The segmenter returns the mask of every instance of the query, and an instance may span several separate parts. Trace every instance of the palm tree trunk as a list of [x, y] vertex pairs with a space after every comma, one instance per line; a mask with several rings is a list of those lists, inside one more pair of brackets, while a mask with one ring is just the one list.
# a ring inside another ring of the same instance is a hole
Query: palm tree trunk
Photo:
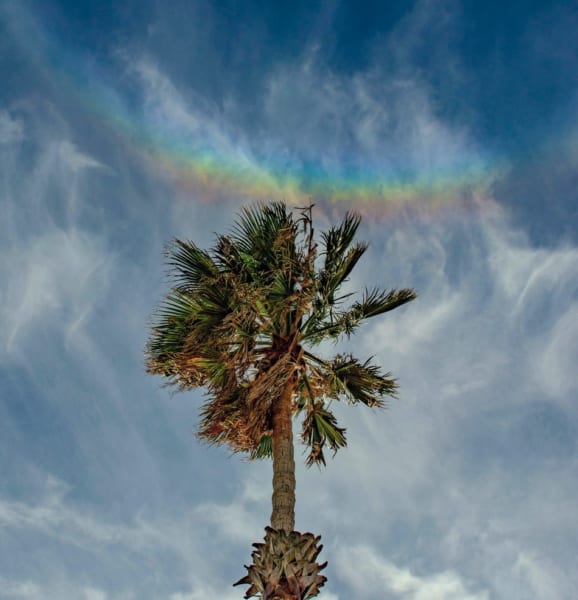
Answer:
[[291, 406], [293, 387], [290, 383], [283, 394], [273, 406], [272, 424], [273, 428], [272, 437], [273, 465], [273, 487], [271, 525], [274, 529], [283, 530], [289, 533], [293, 531], [295, 526], [295, 491], [296, 485]]

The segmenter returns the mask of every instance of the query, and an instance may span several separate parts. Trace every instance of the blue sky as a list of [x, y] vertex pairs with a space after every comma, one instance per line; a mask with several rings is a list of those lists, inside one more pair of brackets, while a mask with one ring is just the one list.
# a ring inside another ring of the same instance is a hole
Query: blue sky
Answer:
[[[569, 599], [578, 588], [578, 424], [576, 359], [578, 347], [578, 41], [578, 12], [573, 2], [482, 3], [470, 1], [364, 2], [116, 1], [2, 0], [0, 4], [0, 560], [0, 599], [119, 600], [240, 599], [242, 591], [229, 585], [239, 577], [270, 515], [270, 463], [247, 463], [223, 449], [203, 446], [192, 435], [202, 393], [173, 394], [143, 370], [143, 351], [151, 313], [167, 288], [162, 247], [175, 235], [209, 246], [215, 232], [225, 231], [254, 191], [298, 201], [310, 195], [317, 204], [319, 230], [353, 208], [365, 217], [360, 235], [371, 247], [349, 285], [417, 288], [419, 299], [362, 329], [349, 348], [362, 357], [371, 354], [400, 379], [400, 397], [381, 413], [344, 406], [336, 410], [348, 430], [349, 445], [322, 471], [305, 468], [298, 446], [297, 528], [322, 534], [328, 579], [321, 600], [452, 600]], [[318, 190], [343, 190], [350, 183], [350, 193], [337, 202]], [[262, 182], [253, 189], [243, 173]]]

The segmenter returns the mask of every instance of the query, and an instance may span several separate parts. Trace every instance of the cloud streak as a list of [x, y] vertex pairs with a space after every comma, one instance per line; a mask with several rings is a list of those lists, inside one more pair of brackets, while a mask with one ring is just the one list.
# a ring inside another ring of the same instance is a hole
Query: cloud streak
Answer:
[[[164, 292], [162, 245], [175, 235], [209, 246], [214, 232], [226, 230], [248, 195], [233, 186], [210, 197], [199, 187], [179, 187], [150, 150], [80, 102], [53, 91], [48, 99], [23, 94], [0, 111], [0, 188], [2, 196], [0, 231], [0, 436], [4, 441], [0, 465], [6, 475], [0, 493], [0, 563], [7, 566], [0, 581], [0, 597], [98, 600], [239, 598], [228, 583], [237, 580], [269, 516], [271, 476], [269, 463], [244, 464], [221, 449], [201, 447], [191, 435], [201, 393], [172, 396], [143, 373], [142, 354], [149, 314]], [[450, 203], [445, 211], [400, 210], [395, 218], [379, 219], [363, 202], [350, 206], [366, 212], [360, 236], [372, 244], [349, 288], [375, 285], [417, 288], [419, 299], [364, 329], [346, 346], [361, 356], [372, 355], [401, 381], [400, 397], [383, 413], [339, 405], [335, 412], [348, 429], [349, 448], [339, 453], [323, 472], [306, 469], [297, 455], [297, 526], [323, 535], [329, 578], [322, 600], [569, 598], [578, 586], [576, 571], [578, 431], [576, 357], [578, 333], [577, 282], [578, 249], [571, 239], [542, 246], [511, 216], [498, 173], [467, 190], [467, 212]], [[436, 17], [436, 2], [420, 2], [374, 54], [388, 50], [388, 60], [351, 73], [331, 69], [324, 46], [311, 43], [298, 54], [270, 63], [227, 103], [190, 86], [165, 67], [161, 55], [121, 39], [109, 63], [111, 94], [128, 92], [143, 129], [160, 139], [182, 140], [256, 169], [274, 159], [291, 167], [313, 163], [325, 169], [370, 168], [385, 172], [432, 172], [491, 161], [469, 112], [453, 114], [441, 103], [434, 80], [417, 67], [419, 38]], [[319, 228], [341, 215], [343, 205], [318, 205]], [[443, 26], [451, 30], [461, 23], [444, 2]], [[451, 44], [438, 49], [438, 62], [453, 57]], [[463, 66], [455, 59], [452, 80], [457, 87]], [[237, 102], [253, 94], [251, 109], [243, 110]]]

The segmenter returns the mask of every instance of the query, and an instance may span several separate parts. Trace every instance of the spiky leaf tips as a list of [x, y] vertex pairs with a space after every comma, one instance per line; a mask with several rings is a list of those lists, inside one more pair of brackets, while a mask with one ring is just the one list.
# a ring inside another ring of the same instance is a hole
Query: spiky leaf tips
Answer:
[[310, 208], [293, 213], [281, 202], [244, 209], [230, 234], [218, 236], [215, 245], [208, 251], [201, 250], [192, 241], [174, 240], [166, 252], [174, 286], [159, 308], [146, 350], [148, 372], [162, 375], [182, 390], [206, 386], [208, 398], [201, 409], [199, 437], [211, 443], [224, 444], [253, 458], [271, 457], [272, 409], [285, 387], [291, 386], [293, 414], [303, 412], [302, 438], [309, 449], [308, 464], [325, 464], [323, 449], [326, 445], [334, 451], [346, 445], [345, 433], [327, 407], [328, 400], [335, 399], [377, 407], [383, 406], [383, 396], [396, 394], [396, 381], [369, 360], [361, 361], [351, 356], [337, 356], [330, 360], [316, 355], [311, 350], [325, 340], [350, 336], [367, 319], [387, 312], [416, 298], [414, 290], [366, 290], [357, 301], [340, 291], [368, 246], [354, 241], [361, 220], [356, 214], [347, 214], [342, 222], [315, 238]]
[[326, 577], [320, 573], [328, 563], [317, 563], [316, 560], [323, 547], [319, 542], [321, 536], [315, 536], [311, 533], [286, 532], [267, 527], [264, 542], [252, 544], [255, 548], [252, 554], [253, 563], [246, 566], [249, 573], [233, 585], [250, 585], [245, 594], [246, 600], [257, 595], [263, 600], [307, 600], [318, 595], [320, 589], [326, 581]]

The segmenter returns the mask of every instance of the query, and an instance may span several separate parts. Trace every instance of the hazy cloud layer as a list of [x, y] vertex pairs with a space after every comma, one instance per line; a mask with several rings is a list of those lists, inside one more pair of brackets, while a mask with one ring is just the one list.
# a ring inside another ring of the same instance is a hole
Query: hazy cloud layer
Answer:
[[[200, 446], [191, 434], [202, 394], [172, 395], [143, 372], [142, 351], [151, 312], [166, 288], [161, 249], [172, 236], [192, 238], [203, 247], [231, 223], [237, 208], [248, 199], [230, 189], [208, 197], [201, 190], [178, 187], [142, 139], [181, 139], [256, 168], [272, 159], [339, 169], [368, 162], [376, 170], [399, 172], [405, 168], [426, 174], [470, 162], [487, 164], [491, 178], [466, 190], [469, 202], [455, 202], [443, 211], [407, 210], [385, 220], [366, 216], [360, 236], [372, 244], [350, 286], [415, 286], [419, 299], [363, 329], [348, 346], [361, 357], [373, 355], [400, 379], [400, 395], [383, 414], [342, 405], [335, 408], [348, 433], [349, 449], [340, 452], [324, 471], [306, 470], [298, 453], [297, 525], [322, 535], [329, 582], [320, 598], [330, 600], [570, 599], [578, 585], [576, 564], [578, 433], [576, 354], [578, 349], [578, 249], [571, 236], [537, 246], [535, 232], [541, 215], [513, 216], [505, 192], [517, 176], [522, 187], [532, 180], [522, 168], [493, 168], [474, 109], [449, 110], [434, 73], [446, 63], [453, 68], [448, 80], [457, 90], [467, 70], [451, 39], [435, 48], [429, 69], [418, 68], [420, 36], [436, 31], [456, 32], [467, 19], [450, 3], [420, 2], [382, 39], [375, 39], [367, 68], [345, 72], [334, 67], [313, 33], [298, 55], [279, 57], [247, 75], [247, 90], [231, 90], [228, 103], [183, 78], [178, 67], [169, 69], [154, 33], [179, 17], [148, 12], [149, 48], [132, 33], [102, 42], [111, 48], [99, 85], [136, 106], [132, 130], [65, 90], [47, 86], [45, 99], [32, 89], [47, 85], [40, 66], [27, 62], [28, 94], [23, 89], [0, 109], [0, 469], [0, 599], [118, 600], [240, 598], [242, 590], [230, 588], [250, 559], [250, 544], [261, 537], [270, 512], [270, 464], [243, 462], [223, 449]], [[11, 24], [14, 57], [24, 61], [17, 29], [33, 17], [31, 2], [0, 12]], [[340, 214], [334, 207], [319, 204], [320, 227]], [[338, 19], [330, 11], [315, 23], [320, 32]], [[251, 109], [238, 105], [249, 91], [256, 93]], [[29, 58], [39, 51], [32, 37]], [[259, 107], [259, 121], [248, 119]]]

